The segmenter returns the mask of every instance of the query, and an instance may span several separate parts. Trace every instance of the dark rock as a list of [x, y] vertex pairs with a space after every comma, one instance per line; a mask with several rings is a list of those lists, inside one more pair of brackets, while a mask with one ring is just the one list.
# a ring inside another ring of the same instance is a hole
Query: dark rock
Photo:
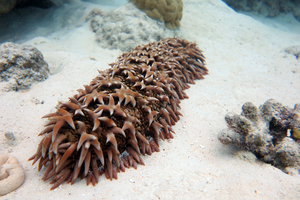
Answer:
[[17, 2], [17, 0], [0, 0], [0, 14], [8, 13], [9, 12], [16, 6]]
[[51, 7], [55, 5], [51, 0], [0, 0], [0, 14], [4, 14], [9, 12], [15, 8], [21, 8], [30, 6], [42, 8], [47, 8]]

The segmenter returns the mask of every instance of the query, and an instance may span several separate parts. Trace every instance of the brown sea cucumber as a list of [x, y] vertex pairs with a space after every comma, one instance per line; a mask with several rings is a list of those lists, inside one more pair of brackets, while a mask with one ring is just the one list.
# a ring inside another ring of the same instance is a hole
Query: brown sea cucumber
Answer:
[[78, 89], [79, 93], [70, 98], [68, 102], [59, 104], [56, 112], [43, 116], [49, 120], [43, 131], [39, 134], [45, 136], [39, 144], [36, 152], [30, 159], [34, 163], [38, 161], [38, 171], [44, 166], [46, 170], [41, 180], [52, 179], [52, 189], [57, 188], [63, 181], [73, 184], [78, 177], [87, 177], [87, 185], [91, 182], [94, 186], [98, 181], [99, 176], [104, 173], [107, 179], [117, 178], [117, 173], [131, 167], [137, 168], [137, 164], [144, 164], [140, 155], [151, 154], [159, 151], [159, 137], [163, 140], [173, 138], [171, 126], [175, 124], [179, 119], [180, 114], [179, 109], [180, 100], [189, 97], [182, 91], [190, 87], [188, 83], [195, 84], [194, 79], [201, 79], [208, 71], [204, 64], [205, 60], [201, 50], [197, 48], [195, 43], [191, 43], [183, 39], [169, 38], [143, 46], [138, 46], [130, 52], [121, 54], [116, 63], [110, 64], [111, 68], [104, 71], [100, 71], [98, 76], [82, 89]]

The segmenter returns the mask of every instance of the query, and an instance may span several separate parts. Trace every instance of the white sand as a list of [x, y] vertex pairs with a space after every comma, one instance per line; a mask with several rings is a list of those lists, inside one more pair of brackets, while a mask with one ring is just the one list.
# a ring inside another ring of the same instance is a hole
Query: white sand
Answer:
[[[0, 199], [269, 199], [300, 199], [300, 175], [287, 175], [280, 170], [262, 162], [255, 161], [249, 156], [242, 159], [237, 156], [238, 150], [232, 147], [224, 146], [218, 141], [217, 136], [221, 129], [226, 128], [224, 117], [229, 110], [240, 114], [242, 104], [249, 100], [258, 106], [267, 100], [273, 98], [289, 106], [300, 103], [300, 61], [291, 55], [284, 53], [283, 49], [292, 45], [300, 45], [300, 23], [288, 17], [278, 22], [274, 20], [266, 25], [250, 17], [237, 13], [219, 0], [189, 0], [185, 0], [181, 31], [188, 40], [196, 42], [207, 58], [207, 66], [210, 71], [204, 80], [198, 81], [186, 92], [190, 98], [182, 101], [180, 112], [185, 116], [172, 128], [177, 133], [172, 141], [160, 141], [161, 152], [143, 158], [146, 166], [139, 165], [137, 170], [129, 169], [124, 173], [118, 174], [118, 180], [108, 181], [103, 175], [96, 186], [86, 186], [86, 180], [78, 181], [73, 185], [65, 184], [51, 192], [49, 182], [40, 181], [43, 172], [37, 172], [37, 167], [26, 160], [34, 154], [41, 137], [37, 137], [46, 121], [41, 116], [53, 111], [58, 101], [67, 101], [82, 85], [87, 84], [97, 75], [97, 69], [103, 70], [122, 53], [117, 50], [112, 51], [100, 48], [94, 43], [94, 34], [89, 29], [89, 23], [68, 29], [62, 28], [49, 35], [50, 31], [44, 28], [48, 35], [44, 37], [37, 37], [26, 42], [38, 48], [43, 54], [50, 67], [53, 74], [45, 81], [34, 85], [30, 90], [22, 92], [0, 92], [0, 153], [10, 153], [18, 159], [25, 169], [26, 179], [21, 187]], [[12, 131], [17, 139], [13, 145], [9, 145], [1, 134], [7, 131]], [[44, 104], [35, 104], [42, 100]]]

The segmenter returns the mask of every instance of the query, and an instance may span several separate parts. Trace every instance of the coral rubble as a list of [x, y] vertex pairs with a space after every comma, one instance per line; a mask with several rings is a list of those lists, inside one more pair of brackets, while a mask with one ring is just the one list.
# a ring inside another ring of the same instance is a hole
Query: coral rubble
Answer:
[[180, 28], [180, 21], [182, 17], [183, 5], [183, 1], [181, 0], [130, 0], [130, 2], [133, 2], [136, 6], [138, 8], [146, 13], [150, 18], [164, 22], [166, 27], [169, 29], [174, 30]]
[[98, 76], [82, 89], [67, 102], [59, 104], [56, 112], [43, 116], [49, 119], [45, 129], [39, 134], [44, 136], [39, 144], [36, 152], [30, 159], [34, 163], [38, 161], [38, 171], [44, 166], [46, 170], [41, 180], [52, 179], [52, 190], [65, 181], [73, 184], [78, 177], [87, 178], [87, 183], [96, 184], [100, 175], [105, 174], [106, 178], [117, 178], [117, 171], [125, 171], [125, 167], [132, 167], [137, 168], [137, 163], [144, 164], [140, 155], [149, 154], [159, 151], [159, 138], [164, 139], [173, 138], [171, 126], [177, 122], [181, 114], [178, 110], [181, 99], [189, 98], [183, 91], [189, 87], [188, 83], [195, 83], [194, 79], [201, 79], [208, 71], [204, 64], [204, 57], [201, 51], [197, 48], [195, 43], [191, 43], [183, 39], [169, 38], [143, 46], [138, 46], [130, 52], [122, 54], [115, 63], [110, 64], [111, 68], [101, 72]]
[[224, 145], [232, 144], [236, 146], [250, 151], [255, 154], [258, 159], [271, 164], [286, 172], [290, 169], [296, 169], [300, 174], [300, 139], [299, 135], [300, 127], [300, 104], [296, 104], [293, 109], [289, 108], [274, 100], [270, 99], [258, 108], [250, 102], [245, 103], [242, 107], [242, 113], [239, 115], [233, 113], [229, 113], [224, 117], [228, 125], [228, 128], [221, 131], [219, 135], [219, 139]]
[[45, 80], [49, 75], [49, 71], [48, 64], [44, 61], [42, 53], [34, 47], [30, 45], [22, 45], [16, 44], [9, 42], [7, 42], [0, 45], [0, 81], [7, 81], [6, 88], [7, 90], [11, 90], [15, 91], [27, 89], [31, 86], [32, 83]]
[[23, 168], [18, 162], [16, 158], [10, 155], [6, 154], [0, 154], [0, 195], [4, 195], [13, 191], [19, 187], [24, 182], [25, 178], [25, 174]]
[[126, 5], [122, 6], [117, 9], [110, 12], [103, 12], [99, 10], [95, 9], [88, 15], [87, 20], [91, 21], [90, 23], [92, 31], [96, 33], [96, 41], [101, 47], [111, 49], [119, 49], [123, 51], [128, 51], [132, 49], [136, 46], [140, 44], [146, 44], [153, 41], [158, 41], [162, 39], [162, 38], [175, 37], [175, 36], [180, 37], [181, 32], [177, 31], [173, 31], [169, 30], [160, 22], [153, 20], [146, 16], [146, 14], [137, 8], [131, 3], [127, 3]]

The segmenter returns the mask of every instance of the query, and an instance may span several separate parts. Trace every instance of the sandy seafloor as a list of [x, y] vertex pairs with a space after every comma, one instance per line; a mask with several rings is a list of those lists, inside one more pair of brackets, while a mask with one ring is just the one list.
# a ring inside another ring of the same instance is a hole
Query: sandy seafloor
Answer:
[[[51, 32], [53, 27], [40, 27], [36, 19], [32, 19], [37, 25], [34, 30], [25, 32], [22, 39], [22, 29], [12, 34], [8, 41], [14, 37], [15, 42], [30, 44], [38, 48], [43, 54], [50, 67], [52, 75], [45, 81], [33, 85], [30, 90], [21, 92], [0, 92], [0, 153], [9, 153], [17, 158], [23, 166], [26, 173], [26, 180], [20, 188], [0, 198], [5, 199], [224, 199], [300, 199], [300, 175], [291, 176], [272, 166], [255, 160], [247, 156], [237, 156], [240, 150], [230, 146], [224, 146], [218, 141], [217, 136], [221, 129], [226, 128], [224, 117], [229, 110], [240, 114], [242, 104], [249, 101], [259, 106], [271, 97], [289, 106], [300, 103], [300, 60], [283, 51], [287, 46], [300, 45], [300, 23], [288, 15], [262, 21], [237, 13], [220, 0], [184, 0], [184, 9], [181, 30], [184, 38], [197, 43], [205, 53], [209, 74], [203, 80], [199, 80], [186, 91], [190, 99], [182, 100], [180, 112], [185, 116], [173, 127], [176, 134], [173, 140], [160, 142], [161, 152], [152, 154], [152, 156], [142, 156], [146, 166], [139, 165], [137, 170], [132, 168], [118, 174], [118, 180], [109, 181], [103, 175], [96, 186], [86, 186], [86, 180], [78, 181], [73, 185], [65, 184], [51, 192], [49, 182], [40, 181], [43, 172], [38, 172], [36, 166], [27, 161], [35, 152], [41, 137], [37, 137], [46, 121], [42, 116], [53, 111], [59, 101], [67, 101], [77, 90], [90, 82], [97, 74], [97, 69], [103, 70], [121, 54], [121, 50], [109, 50], [99, 47], [95, 42], [95, 35], [89, 28], [89, 24], [84, 22], [84, 15], [95, 6], [103, 10], [109, 7], [84, 2], [79, 5], [86, 5], [80, 8], [83, 17], [78, 20], [70, 15], [75, 25], [71, 27], [72, 21], [66, 22], [66, 26]], [[7, 131], [13, 131], [17, 140], [12, 144], [8, 144], [2, 134]]]

